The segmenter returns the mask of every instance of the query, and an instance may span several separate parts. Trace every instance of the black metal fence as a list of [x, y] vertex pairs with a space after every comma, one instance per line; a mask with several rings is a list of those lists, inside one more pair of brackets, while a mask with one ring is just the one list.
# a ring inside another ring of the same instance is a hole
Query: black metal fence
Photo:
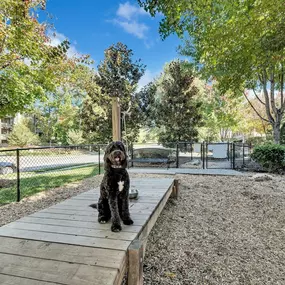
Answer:
[[223, 142], [219, 143], [201, 142], [176, 142], [174, 143], [169, 143], [165, 146], [155, 144], [134, 144], [130, 149], [131, 167], [165, 167], [165, 162], [168, 158], [168, 166], [174, 168], [189, 168], [212, 169], [244, 169], [251, 162], [250, 155], [253, 146], [248, 144]]
[[98, 145], [67, 146], [28, 148], [0, 150], [0, 205], [16, 201], [20, 201], [21, 199], [45, 190], [58, 187], [96, 175], [102, 172], [103, 155], [105, 150], [106, 145]]
[[[68, 146], [59, 146], [0, 150], [0, 205], [20, 200], [24, 198], [45, 190], [55, 188], [99, 174], [103, 173], [103, 156], [105, 151], [106, 145], [100, 144], [92, 145]], [[241, 169], [246, 168], [250, 161], [251, 146], [246, 144], [238, 143], [214, 143], [174, 142], [164, 146], [156, 144], [134, 144], [128, 147], [130, 163], [129, 167], [161, 167], [182, 168], [200, 168]]]

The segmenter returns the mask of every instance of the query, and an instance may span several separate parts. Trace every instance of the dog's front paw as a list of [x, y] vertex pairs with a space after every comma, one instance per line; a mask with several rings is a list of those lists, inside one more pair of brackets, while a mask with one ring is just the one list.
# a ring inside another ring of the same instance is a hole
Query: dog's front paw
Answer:
[[104, 224], [108, 222], [108, 219], [104, 216], [99, 216], [98, 218], [98, 222], [102, 224]]
[[114, 223], [113, 225], [112, 223], [111, 230], [111, 231], [116, 232], [118, 232], [122, 230], [122, 228], [120, 224]]
[[126, 219], [123, 220], [124, 225], [132, 225], [134, 223], [132, 219], [130, 218]]

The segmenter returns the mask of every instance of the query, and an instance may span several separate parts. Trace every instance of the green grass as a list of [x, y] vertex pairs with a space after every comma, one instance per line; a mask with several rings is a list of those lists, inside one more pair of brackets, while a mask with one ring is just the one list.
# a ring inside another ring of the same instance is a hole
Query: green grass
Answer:
[[90, 165], [94, 165], [94, 163], [87, 163], [83, 165], [81, 164], [73, 164], [58, 166], [54, 167], [50, 167], [50, 166], [36, 170], [34, 170], [35, 173], [46, 172], [53, 172], [59, 170], [63, 170], [77, 168], [75, 169], [81, 168], [85, 168], [85, 167]]
[[[92, 177], [99, 174], [99, 170], [98, 165], [89, 166], [83, 167], [44, 173], [28, 172], [21, 173], [21, 180], [20, 184], [21, 192], [21, 199], [23, 198], [28, 197], [40, 192], [62, 186], [69, 183], [82, 180], [86, 178]], [[16, 201], [17, 194], [16, 185], [16, 180], [12, 179], [15, 183], [11, 186], [6, 188], [0, 188], [0, 205], [10, 203]]]

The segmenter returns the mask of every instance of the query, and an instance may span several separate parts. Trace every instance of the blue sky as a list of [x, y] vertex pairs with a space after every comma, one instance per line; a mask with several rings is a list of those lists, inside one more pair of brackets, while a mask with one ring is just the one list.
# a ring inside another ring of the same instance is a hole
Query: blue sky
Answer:
[[[173, 59], [178, 57], [177, 48], [180, 42], [177, 36], [173, 35], [162, 41], [159, 35], [158, 31], [160, 16], [153, 18], [138, 6], [137, 1], [99, 0], [47, 0], [47, 7], [46, 11], [53, 17], [49, 22], [53, 22], [57, 35], [53, 40], [57, 44], [65, 38], [69, 39], [72, 45], [70, 53], [77, 53], [90, 54], [95, 63], [96, 68], [104, 56], [104, 50], [114, 43], [120, 41], [133, 50], [134, 55], [134, 59], [141, 58], [143, 63], [147, 66], [146, 73], [140, 82], [140, 86], [147, 84], [155, 76], [159, 74], [162, 69], [163, 65]], [[44, 20], [42, 14], [40, 19]]]

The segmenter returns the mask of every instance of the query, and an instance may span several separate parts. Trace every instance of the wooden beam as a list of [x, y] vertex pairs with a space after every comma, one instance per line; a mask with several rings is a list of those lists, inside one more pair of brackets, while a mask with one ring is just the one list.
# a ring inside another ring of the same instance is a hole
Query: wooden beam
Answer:
[[175, 178], [174, 183], [172, 190], [171, 197], [177, 199], [179, 194], [179, 181], [180, 180], [176, 179]]
[[113, 141], [121, 141], [121, 118], [120, 111], [119, 98], [115, 97], [114, 97], [112, 101], [112, 123], [113, 137]]
[[128, 251], [129, 263], [128, 261], [129, 266], [128, 273], [128, 285], [143, 285], [143, 245], [140, 240], [137, 239], [133, 241], [129, 247]]

